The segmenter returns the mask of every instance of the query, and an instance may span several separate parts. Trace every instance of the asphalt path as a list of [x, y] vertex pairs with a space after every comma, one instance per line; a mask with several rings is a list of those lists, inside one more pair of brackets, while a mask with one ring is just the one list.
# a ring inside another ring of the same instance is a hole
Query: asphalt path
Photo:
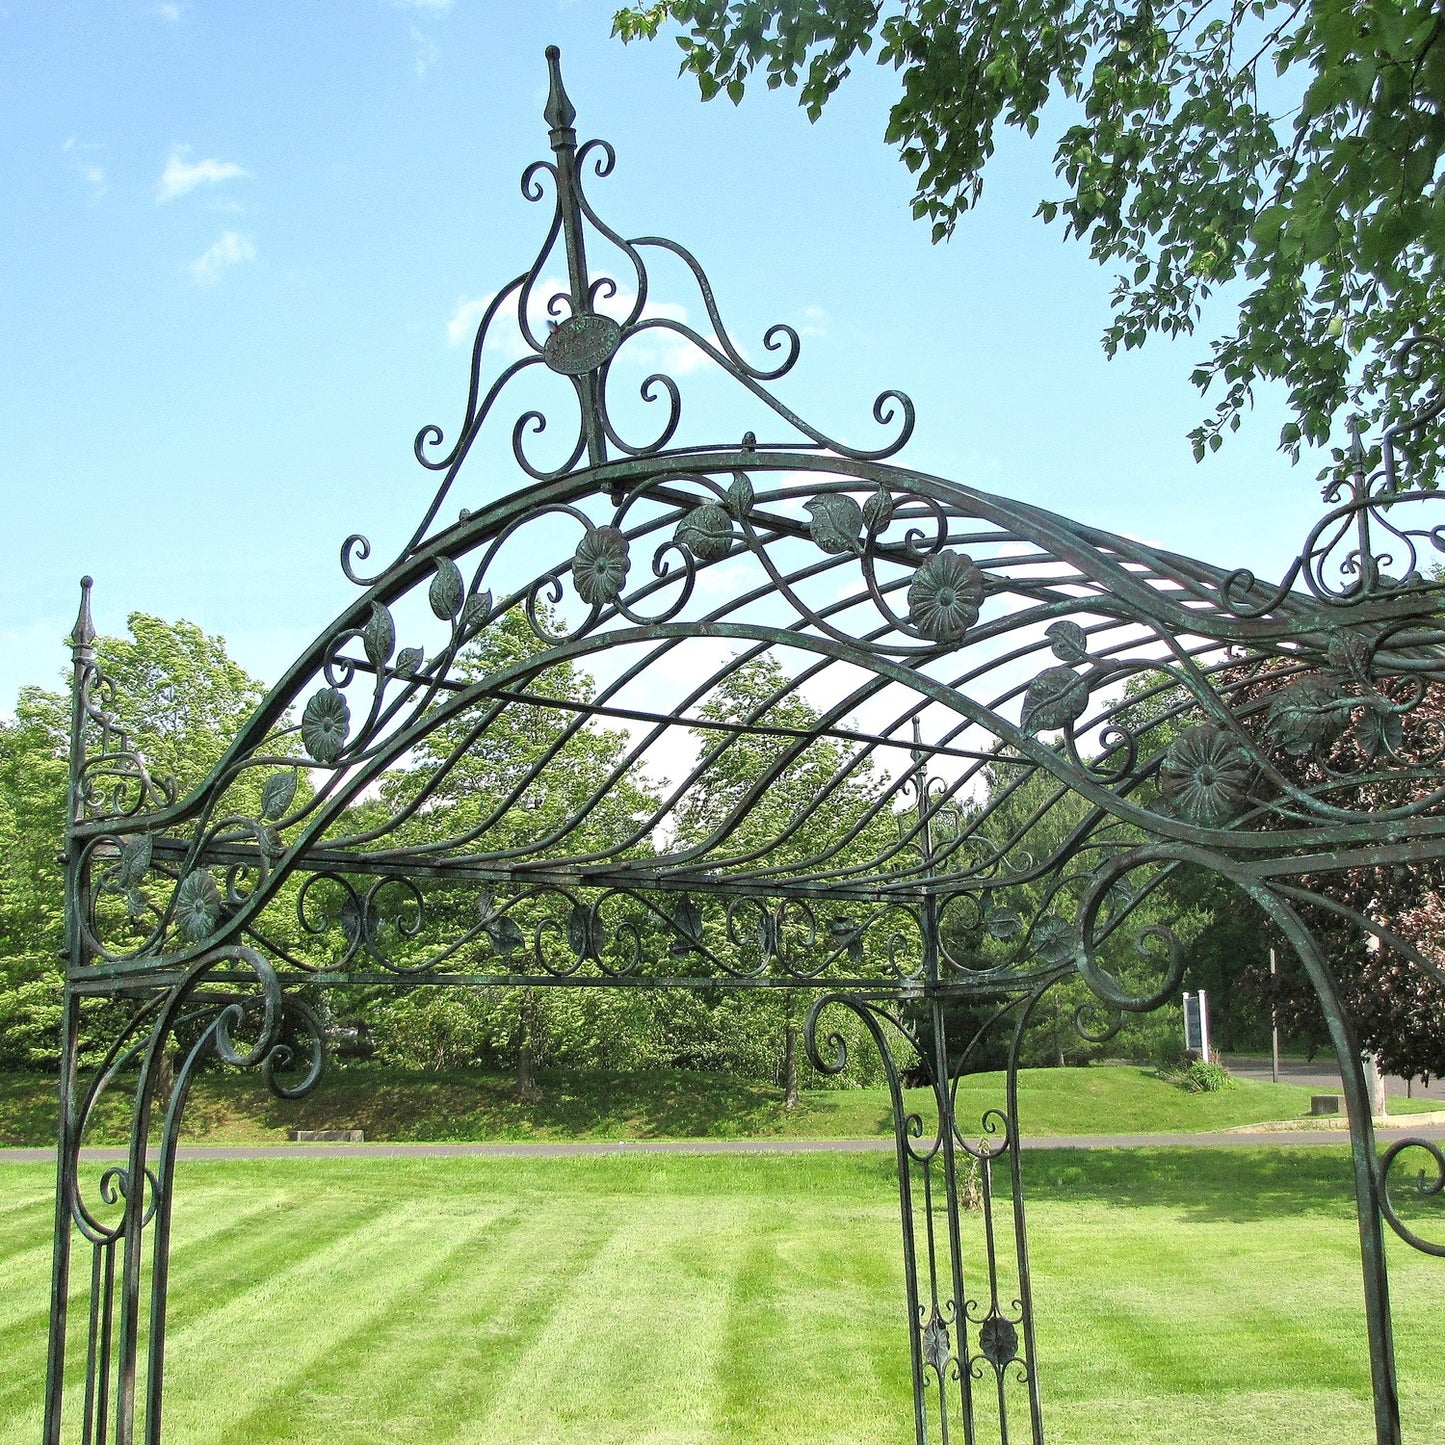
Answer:
[[[181, 1161], [291, 1159], [507, 1157], [544, 1158], [638, 1154], [787, 1154], [829, 1152], [858, 1153], [891, 1152], [895, 1146], [892, 1138], [847, 1140], [714, 1140], [533, 1143], [389, 1144], [380, 1143], [286, 1144], [248, 1146], [183, 1146], [177, 1151]], [[1258, 1147], [1348, 1145], [1348, 1132], [1342, 1129], [1024, 1137], [1023, 1150]], [[45, 1163], [54, 1161], [53, 1149], [0, 1149], [0, 1163]], [[124, 1163], [128, 1152], [121, 1148], [82, 1149], [83, 1163]], [[1445, 1123], [1430, 1123], [1411, 1128], [1402, 1123], [1399, 1135], [1445, 1142]], [[1387, 1142], [1397, 1131], [1380, 1131], [1381, 1142]]]
[[[1342, 1089], [1341, 1077], [1337, 1066], [1327, 1054], [1322, 1053], [1313, 1060], [1281, 1059], [1279, 1082], [1303, 1086], [1321, 1093], [1340, 1093]], [[1445, 1080], [1433, 1079], [1427, 1084], [1386, 1075], [1385, 1080], [1386, 1099], [1398, 1096], [1438, 1101], [1441, 1109], [1445, 1111]], [[1272, 1077], [1271, 1060], [1266, 1056], [1225, 1055], [1223, 1061], [1231, 1073], [1240, 1078], [1270, 1083]]]

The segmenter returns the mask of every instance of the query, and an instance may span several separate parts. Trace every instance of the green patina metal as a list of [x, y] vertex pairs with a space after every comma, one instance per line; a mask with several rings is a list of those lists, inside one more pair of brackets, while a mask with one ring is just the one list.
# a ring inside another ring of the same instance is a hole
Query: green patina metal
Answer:
[[[178, 1131], [192, 1074], [207, 1059], [258, 1070], [278, 1093], [302, 1095], [321, 1075], [330, 1025], [317, 1000], [340, 985], [787, 989], [807, 994], [806, 1050], [822, 1071], [843, 1068], [841, 1018], [880, 1051], [892, 1091], [916, 1441], [1045, 1438], [1019, 1159], [1016, 1082], [1020, 1040], [1049, 991], [1082, 977], [1097, 1003], [1075, 1019], [1094, 1038], [1177, 995], [1185, 960], [1177, 938], [1140, 911], [1174, 869], [1209, 869], [1249, 898], [1296, 951], [1325, 1007], [1349, 1099], [1378, 1445], [1400, 1440], [1383, 1230], [1439, 1255], [1389, 1190], [1397, 1159], [1425, 1161], [1409, 1187], [1440, 1193], [1445, 1155], [1418, 1140], [1375, 1150], [1358, 1043], [1303, 906], [1332, 908], [1331, 875], [1445, 855], [1445, 745], [1413, 736], [1422, 704], [1445, 677], [1433, 492], [1410, 489], [1387, 434], [1378, 471], [1357, 459], [1280, 584], [1206, 565], [894, 463], [915, 424], [908, 398], [886, 391], [873, 406], [877, 446], [843, 446], [791, 412], [769, 389], [798, 359], [798, 334], [774, 325], [757, 364], [728, 337], [701, 266], [671, 240], [622, 237], [596, 215], [582, 182], [614, 167], [606, 142], [578, 144], [554, 49], [546, 118], [554, 157], [524, 172], [523, 195], [552, 209], [537, 259], [491, 301], [477, 332], [466, 408], [451, 441], [434, 425], [416, 437], [416, 460], [441, 479], [421, 524], [389, 565], [365, 575], [370, 543], [348, 537], [341, 567], [360, 595], [287, 672], [205, 783], [187, 796], [147, 771], [95, 659], [87, 580], [76, 630], [66, 906], [69, 942], [46, 1444], [60, 1444], [73, 1246], [89, 1251], [88, 1325], [79, 1438], [160, 1441], [169, 1240]], [[659, 369], [629, 397], [624, 360], [638, 341], [686, 343], [784, 436], [711, 446], [682, 441], [683, 383]], [[437, 836], [435, 802], [501, 728], [540, 721], [549, 744], [465, 825]], [[572, 746], [598, 725], [628, 730], [606, 778], [564, 812], [529, 811]], [[973, 1120], [956, 1115], [954, 1092], [989, 1027], [1008, 1033], [1005, 1107]], [[108, 1088], [133, 1096], [129, 1159], [100, 1170], [80, 1155], [93, 1103]], [[762, 769], [701, 832], [678, 823], [745, 744], [767, 743]], [[706, 326], [649, 308], [649, 262], [661, 256], [695, 281]], [[96, 1070], [78, 1068], [82, 1000], [121, 999], [128, 1010]], [[480, 505], [466, 478], [499, 425], [518, 486]], [[761, 657], [781, 663], [766, 693], [733, 714], [708, 704]], [[779, 815], [765, 801], [827, 746], [808, 806]], [[915, 1057], [933, 1084], [937, 1117], [925, 1123], [904, 1106], [903, 1071]], [[1376, 921], [1344, 909], [1362, 934], [1439, 977], [1439, 969]], [[548, 671], [565, 662], [598, 670], [586, 700], [549, 690]], [[477, 666], [495, 629], [524, 624], [531, 650]], [[519, 385], [549, 384], [562, 407], [501, 416]], [[949, 1040], [949, 1008], [987, 1004], [978, 1036]], [[981, 1231], [959, 1208], [961, 1175], [981, 1181]], [[162, 1105], [159, 1081], [179, 1045], [174, 1084]], [[563, 254], [566, 290], [542, 280]], [[473, 508], [443, 520], [453, 494]]]

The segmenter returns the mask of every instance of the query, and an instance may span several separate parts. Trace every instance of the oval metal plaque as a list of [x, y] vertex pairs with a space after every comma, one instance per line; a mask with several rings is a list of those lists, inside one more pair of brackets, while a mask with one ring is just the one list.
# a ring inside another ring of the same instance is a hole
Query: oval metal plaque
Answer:
[[610, 357], [621, 342], [621, 330], [617, 322], [604, 314], [586, 313], [573, 316], [560, 323], [547, 338], [543, 346], [543, 357], [550, 370], [567, 375], [579, 375], [595, 369]]

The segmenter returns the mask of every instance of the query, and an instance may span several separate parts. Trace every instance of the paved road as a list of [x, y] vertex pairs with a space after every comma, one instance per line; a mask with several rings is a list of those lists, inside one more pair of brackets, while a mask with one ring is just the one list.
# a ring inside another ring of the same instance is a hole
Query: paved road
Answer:
[[[510, 1157], [537, 1158], [634, 1154], [793, 1154], [831, 1151], [853, 1153], [892, 1152], [892, 1139], [855, 1140], [715, 1140], [596, 1143], [360, 1144], [287, 1144], [248, 1146], [184, 1146], [177, 1151], [181, 1160], [249, 1160], [276, 1159]], [[1262, 1147], [1347, 1144], [1349, 1138], [1344, 1130], [1279, 1131], [1027, 1137], [1021, 1143], [1025, 1150], [1173, 1147]], [[0, 1163], [43, 1163], [53, 1161], [53, 1151], [45, 1149], [0, 1149]], [[120, 1148], [83, 1149], [81, 1158], [90, 1163], [124, 1162], [127, 1152]], [[1445, 1143], [1445, 1124], [1433, 1123], [1402, 1130], [1402, 1134]]]
[[[1321, 1054], [1311, 1061], [1285, 1059], [1281, 1061], [1280, 1082], [1308, 1087], [1318, 1092], [1340, 1093], [1343, 1088], [1339, 1071], [1327, 1054]], [[1435, 1079], [1428, 1086], [1387, 1075], [1385, 1082], [1387, 1098], [1397, 1096], [1439, 1101], [1441, 1109], [1445, 1109], [1445, 1080]], [[1241, 1078], [1267, 1082], [1271, 1081], [1271, 1062], [1268, 1057], [1226, 1055], [1223, 1060], [1232, 1073]]]

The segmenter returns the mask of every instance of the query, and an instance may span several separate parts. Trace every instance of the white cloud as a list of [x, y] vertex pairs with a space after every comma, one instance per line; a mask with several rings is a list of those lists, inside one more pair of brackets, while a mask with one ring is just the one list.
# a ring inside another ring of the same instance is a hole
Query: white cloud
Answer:
[[227, 231], [202, 255], [191, 263], [190, 270], [195, 280], [201, 284], [214, 284], [225, 270], [234, 265], [255, 260], [257, 253], [254, 242], [250, 237], [234, 231]]
[[105, 171], [99, 164], [84, 159], [84, 152], [92, 152], [102, 149], [97, 144], [80, 142], [77, 137], [71, 136], [63, 143], [63, 152], [71, 156], [72, 167], [89, 188], [91, 200], [96, 200], [108, 190], [108, 183]]
[[446, 332], [449, 345], [457, 346], [472, 337], [483, 315], [495, 296], [494, 292], [478, 298], [460, 300], [453, 315], [447, 323]]
[[173, 147], [156, 189], [158, 202], [165, 202], [183, 195], [204, 184], [214, 184], [237, 178], [247, 177], [250, 173], [237, 163], [219, 161], [209, 158], [193, 163], [187, 162], [184, 158], [188, 147]]
[[442, 15], [447, 13], [452, 7], [453, 0], [391, 0], [392, 5], [397, 9], [428, 13], [434, 15]]
[[423, 77], [439, 57], [440, 49], [436, 42], [413, 25], [411, 35], [415, 47], [414, 68], [418, 77]]
[[[694, 343], [663, 326], [635, 332], [617, 353], [619, 359], [650, 370], [661, 370], [677, 377], [692, 371], [709, 359]], [[461, 298], [445, 328], [449, 345], [456, 346], [471, 342], [481, 318], [498, 293], [490, 292], [478, 298]], [[518, 333], [515, 323], [515, 297], [499, 311], [484, 347], [514, 361], [532, 353]], [[549, 323], [568, 313], [565, 308], [555, 316], [547, 311], [547, 302], [557, 294], [569, 295], [569, 283], [559, 276], [546, 277], [532, 288], [528, 320], [538, 340], [546, 337]], [[599, 297], [595, 308], [621, 322], [628, 316], [636, 299], [635, 291], [620, 290], [614, 297]], [[642, 318], [687, 323], [687, 308], [674, 303], [648, 301]]]
[[168, 0], [160, 0], [153, 7], [154, 13], [164, 20], [175, 23], [181, 19], [182, 7], [179, 3], [168, 3]]
[[803, 322], [798, 329], [801, 336], [808, 337], [825, 337], [828, 333], [830, 319], [826, 309], [816, 305], [808, 305], [803, 312]]

